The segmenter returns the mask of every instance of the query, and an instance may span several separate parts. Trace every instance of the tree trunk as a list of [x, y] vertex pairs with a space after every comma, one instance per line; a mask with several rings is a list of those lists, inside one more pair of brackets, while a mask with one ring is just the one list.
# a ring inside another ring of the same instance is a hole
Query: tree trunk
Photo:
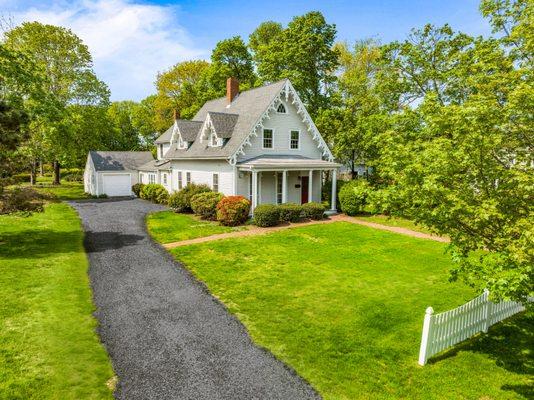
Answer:
[[32, 186], [36, 184], [36, 161], [33, 159], [32, 158], [31, 164], [30, 179], [30, 183]]
[[56, 160], [55, 159], [53, 163], [54, 175], [54, 179], [53, 184], [56, 185], [60, 185], [60, 165], [58, 161]]
[[39, 163], [39, 173], [42, 178], [44, 175], [44, 164], [42, 160], [40, 160]]

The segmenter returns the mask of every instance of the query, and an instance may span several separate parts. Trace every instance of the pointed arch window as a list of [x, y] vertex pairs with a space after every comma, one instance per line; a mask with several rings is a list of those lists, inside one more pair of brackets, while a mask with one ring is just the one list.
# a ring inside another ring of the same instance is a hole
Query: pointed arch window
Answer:
[[277, 108], [277, 112], [281, 114], [285, 114], [287, 113], [285, 105], [282, 102]]

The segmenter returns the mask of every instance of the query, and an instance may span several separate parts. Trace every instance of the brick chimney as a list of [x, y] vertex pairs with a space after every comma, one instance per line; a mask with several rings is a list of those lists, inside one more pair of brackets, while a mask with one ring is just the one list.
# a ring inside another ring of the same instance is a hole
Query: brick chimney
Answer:
[[228, 104], [230, 104], [233, 100], [239, 93], [239, 83], [236, 77], [230, 77], [227, 79], [226, 90], [226, 95]]
[[177, 120], [180, 119], [180, 111], [176, 109], [174, 109], [173, 112], [173, 118], [175, 122]]

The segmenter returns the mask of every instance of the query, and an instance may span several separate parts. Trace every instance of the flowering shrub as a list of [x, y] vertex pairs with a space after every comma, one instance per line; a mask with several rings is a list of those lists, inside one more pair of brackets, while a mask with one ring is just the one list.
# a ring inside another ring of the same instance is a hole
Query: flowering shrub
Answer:
[[247, 220], [250, 210], [250, 201], [242, 196], [229, 196], [221, 199], [217, 205], [217, 220], [221, 222], [221, 224], [228, 226], [234, 226], [242, 224]]
[[194, 213], [204, 219], [212, 220], [216, 219], [217, 205], [224, 196], [223, 194], [216, 192], [211, 191], [195, 194], [191, 199], [191, 207]]

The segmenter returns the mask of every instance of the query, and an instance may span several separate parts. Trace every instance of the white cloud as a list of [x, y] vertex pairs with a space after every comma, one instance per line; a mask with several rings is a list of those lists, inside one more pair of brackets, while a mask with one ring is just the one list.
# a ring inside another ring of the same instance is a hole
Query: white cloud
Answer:
[[205, 58], [207, 54], [204, 50], [195, 48], [186, 31], [180, 27], [178, 17], [179, 9], [175, 6], [165, 6], [136, 3], [130, 0], [86, 0], [64, 1], [57, 0], [47, 5], [29, 5], [25, 8], [18, 7], [10, 13], [14, 18], [15, 22], [34, 21], [68, 27], [87, 44], [93, 56], [95, 70], [100, 79], [104, 80], [110, 88], [112, 99], [131, 99], [138, 100], [154, 92], [154, 83], [157, 72], [163, 70], [180, 61], [195, 58]]

